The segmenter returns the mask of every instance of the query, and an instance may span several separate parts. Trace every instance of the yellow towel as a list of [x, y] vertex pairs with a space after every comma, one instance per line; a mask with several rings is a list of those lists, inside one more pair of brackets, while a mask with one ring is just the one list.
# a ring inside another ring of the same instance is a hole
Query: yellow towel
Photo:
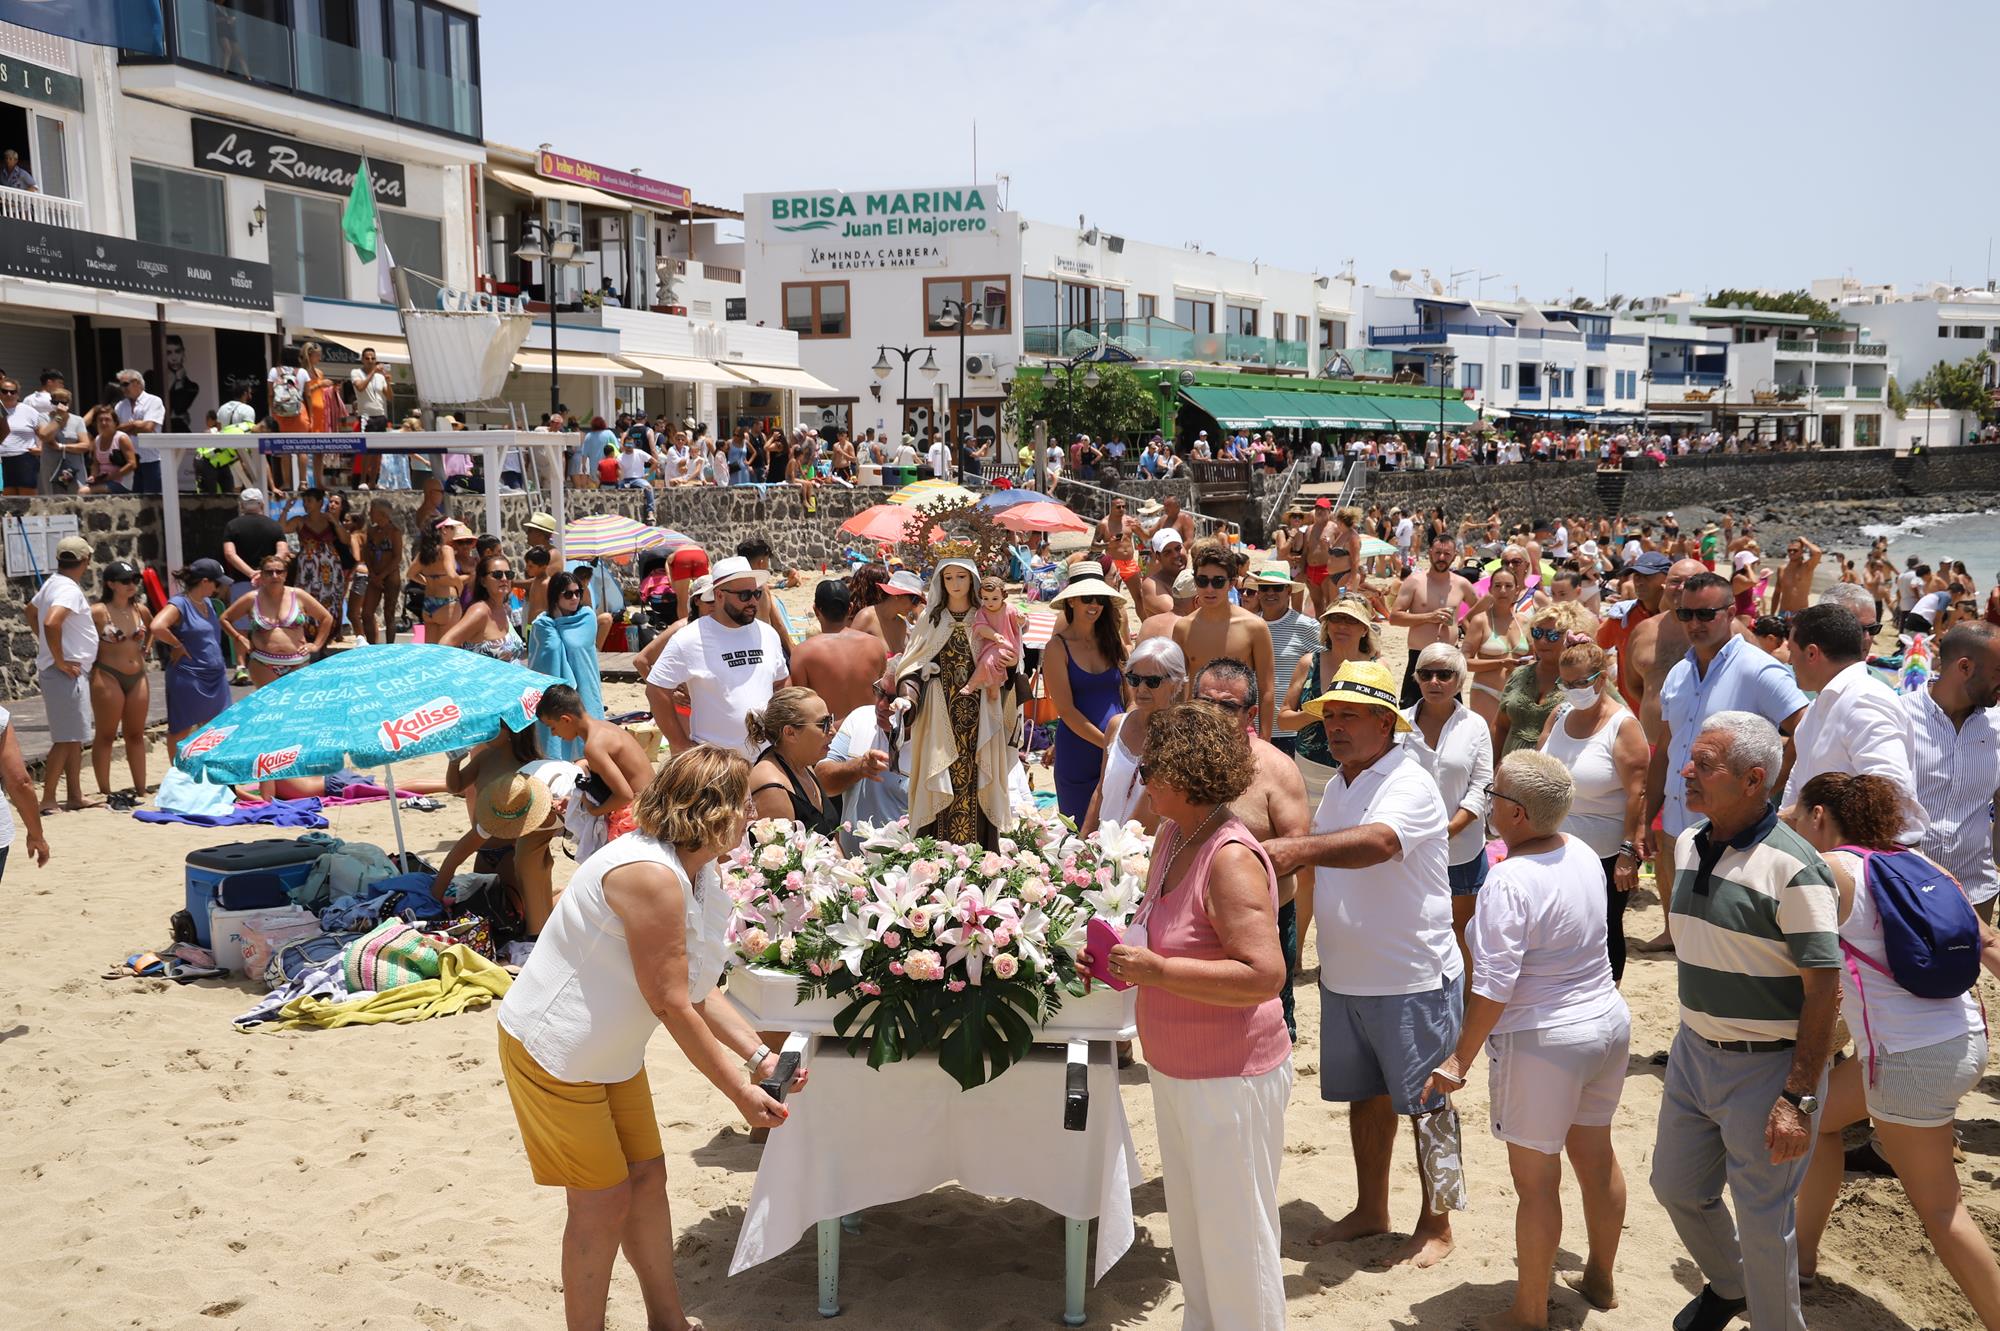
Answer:
[[332, 1003], [307, 995], [287, 1003], [274, 1022], [265, 1025], [286, 1029], [313, 1028], [327, 1029], [352, 1025], [414, 1022], [485, 1006], [506, 994], [512, 981], [506, 970], [459, 943], [440, 953], [440, 975], [380, 992], [368, 998]]

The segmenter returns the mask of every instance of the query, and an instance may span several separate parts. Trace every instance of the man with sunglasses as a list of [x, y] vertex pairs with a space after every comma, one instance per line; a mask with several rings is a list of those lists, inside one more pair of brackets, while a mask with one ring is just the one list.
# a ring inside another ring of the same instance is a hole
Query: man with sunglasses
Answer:
[[[1255, 607], [1265, 621], [1272, 640], [1274, 677], [1280, 681], [1290, 681], [1300, 660], [1320, 645], [1320, 630], [1314, 618], [1294, 608], [1293, 599], [1300, 585], [1292, 582], [1286, 564], [1275, 563], [1260, 569], [1255, 579]], [[1291, 731], [1275, 728], [1271, 742], [1283, 755], [1295, 754], [1296, 734]]]
[[750, 560], [739, 556], [719, 561], [711, 574], [715, 610], [673, 635], [647, 675], [648, 686], [668, 691], [686, 687], [691, 714], [684, 722], [675, 707], [655, 708], [655, 719], [675, 753], [699, 742], [735, 750], [753, 760], [757, 751], [747, 738], [747, 715], [765, 708], [774, 692], [790, 683], [790, 671], [778, 635], [759, 615], [770, 574], [752, 567]]
[[1269, 626], [1257, 612], [1229, 603], [1229, 593], [1233, 580], [1233, 563], [1229, 551], [1214, 537], [1196, 541], [1188, 555], [1195, 574], [1194, 608], [1175, 622], [1173, 640], [1186, 656], [1191, 678], [1197, 677], [1209, 661], [1227, 657], [1250, 663], [1260, 683], [1260, 705], [1253, 723], [1258, 736], [1268, 737], [1272, 731], [1275, 691], [1272, 638]]
[[1400, 698], [1401, 706], [1408, 708], [1421, 697], [1414, 667], [1421, 651], [1436, 641], [1456, 645], [1459, 635], [1460, 609], [1476, 599], [1472, 584], [1453, 570], [1457, 547], [1454, 537], [1440, 529], [1429, 547], [1430, 568], [1405, 576], [1389, 616], [1390, 623], [1408, 628], [1408, 653]]
[[[1773, 787], [1781, 790], [1795, 758], [1791, 738], [1808, 703], [1788, 667], [1736, 633], [1732, 610], [1734, 598], [1728, 581], [1704, 569], [1684, 579], [1672, 617], [1686, 636], [1690, 650], [1667, 671], [1659, 696], [1659, 729], [1648, 770], [1645, 827], [1639, 852], [1641, 861], [1657, 850], [1656, 883], [1669, 884], [1675, 869], [1673, 845], [1695, 820], [1687, 805], [1685, 775], [1691, 746], [1705, 718], [1724, 711], [1744, 711], [1765, 718], [1786, 738], [1783, 763]], [[1663, 943], [1641, 945], [1641, 951], [1671, 948], [1670, 926]], [[1669, 574], [1688, 568], [1694, 561], [1681, 561]], [[1652, 831], [1655, 815], [1660, 816], [1662, 833]]]

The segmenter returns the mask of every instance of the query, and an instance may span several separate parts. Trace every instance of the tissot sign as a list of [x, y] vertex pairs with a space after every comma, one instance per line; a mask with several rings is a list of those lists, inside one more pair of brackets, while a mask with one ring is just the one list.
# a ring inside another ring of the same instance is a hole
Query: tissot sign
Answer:
[[929, 237], [991, 231], [997, 228], [996, 194], [989, 185], [859, 192], [821, 191], [752, 196], [752, 213], [781, 239], [787, 236], [816, 241]]

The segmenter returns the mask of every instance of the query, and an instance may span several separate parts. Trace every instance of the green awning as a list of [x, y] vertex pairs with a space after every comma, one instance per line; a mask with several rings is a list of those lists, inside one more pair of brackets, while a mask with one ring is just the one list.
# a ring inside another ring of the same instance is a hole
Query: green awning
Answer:
[[1258, 410], [1257, 404], [1246, 399], [1263, 395], [1256, 391], [1206, 386], [1181, 388], [1182, 396], [1216, 421], [1219, 426], [1226, 428], [1260, 428], [1270, 424], [1268, 417]]
[[1386, 417], [1374, 408], [1371, 398], [1363, 394], [1295, 391], [1289, 395], [1298, 401], [1298, 413], [1309, 420], [1309, 428], [1360, 429], [1378, 429], [1389, 423]]
[[1477, 414], [1460, 399], [1452, 397], [1439, 398], [1391, 397], [1376, 396], [1370, 402], [1400, 429], [1437, 429], [1441, 419], [1446, 428], [1474, 424], [1477, 419]]

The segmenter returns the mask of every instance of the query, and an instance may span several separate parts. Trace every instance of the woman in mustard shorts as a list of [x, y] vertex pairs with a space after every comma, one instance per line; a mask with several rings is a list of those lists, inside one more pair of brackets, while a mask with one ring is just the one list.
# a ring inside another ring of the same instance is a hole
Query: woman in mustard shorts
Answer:
[[499, 1011], [500, 1061], [536, 1183], [567, 1189], [568, 1219], [562, 1243], [562, 1279], [568, 1328], [602, 1327], [614, 1257], [622, 1245], [641, 1285], [650, 1325], [674, 1328], [700, 1325], [685, 1316], [676, 1280], [663, 1148], [644, 1065], [648, 1041], [662, 1023], [698, 1070], [730, 1098], [750, 1127], [770, 1128], [784, 1123], [787, 1111], [757, 1085], [775, 1071], [776, 1057], [726, 1001], [708, 1001], [724, 968], [730, 900], [719, 879], [716, 860], [741, 842], [746, 827], [749, 766], [739, 754], [699, 745], [665, 763], [632, 806], [637, 830], [613, 840], [580, 865]]

